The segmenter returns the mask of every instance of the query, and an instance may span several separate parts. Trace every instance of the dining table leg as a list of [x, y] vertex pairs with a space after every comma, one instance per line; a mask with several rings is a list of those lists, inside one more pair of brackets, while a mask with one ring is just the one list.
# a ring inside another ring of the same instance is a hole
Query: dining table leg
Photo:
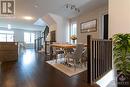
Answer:
[[67, 65], [68, 65], [67, 53], [67, 48], [62, 49], [64, 50], [64, 64]]

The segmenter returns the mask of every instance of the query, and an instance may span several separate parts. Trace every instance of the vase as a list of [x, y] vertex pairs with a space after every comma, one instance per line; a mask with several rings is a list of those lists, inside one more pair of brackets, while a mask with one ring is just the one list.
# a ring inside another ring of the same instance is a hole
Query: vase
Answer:
[[75, 44], [75, 40], [73, 40], [73, 44]]

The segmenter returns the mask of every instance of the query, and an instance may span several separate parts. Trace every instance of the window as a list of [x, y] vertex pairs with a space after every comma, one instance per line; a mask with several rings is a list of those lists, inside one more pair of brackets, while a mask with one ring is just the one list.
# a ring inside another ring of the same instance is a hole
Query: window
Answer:
[[13, 40], [13, 36], [15, 35], [9, 34], [8, 33], [6, 38], [8, 42], [12, 42]]
[[24, 32], [24, 42], [27, 43], [34, 43], [35, 38], [35, 34], [33, 33], [28, 32]]
[[13, 42], [14, 40], [14, 32], [12, 31], [8, 31], [0, 30], [0, 42]]
[[[68, 36], [72, 37], [70, 36], [75, 35], [77, 36], [77, 24], [76, 23], [72, 23], [70, 27], [70, 35]], [[71, 39], [70, 39], [70, 43], [73, 43]]]

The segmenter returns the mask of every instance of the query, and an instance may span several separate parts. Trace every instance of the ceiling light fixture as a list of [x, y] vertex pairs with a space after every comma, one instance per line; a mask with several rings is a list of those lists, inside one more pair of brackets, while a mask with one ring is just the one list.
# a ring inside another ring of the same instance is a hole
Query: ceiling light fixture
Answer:
[[29, 16], [24, 16], [23, 18], [26, 20], [33, 20], [33, 17]]
[[75, 6], [75, 5], [67, 3], [65, 6], [65, 8], [76, 11], [76, 12], [80, 12], [80, 9]]

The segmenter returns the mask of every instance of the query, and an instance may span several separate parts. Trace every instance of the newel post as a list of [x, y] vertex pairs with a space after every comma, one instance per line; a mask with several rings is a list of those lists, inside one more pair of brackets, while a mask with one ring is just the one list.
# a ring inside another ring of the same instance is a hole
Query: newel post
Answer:
[[87, 35], [87, 59], [88, 57], [87, 61], [88, 59], [87, 66], [87, 83], [91, 84], [91, 48], [90, 50], [91, 46], [91, 35]]

